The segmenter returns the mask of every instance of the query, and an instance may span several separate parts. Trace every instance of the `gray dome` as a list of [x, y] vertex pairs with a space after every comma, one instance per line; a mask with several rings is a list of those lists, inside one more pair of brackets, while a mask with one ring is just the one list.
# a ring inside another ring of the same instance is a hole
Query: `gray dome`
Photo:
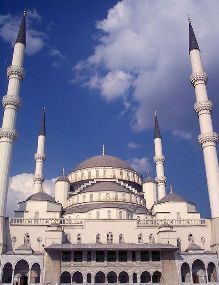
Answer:
[[158, 203], [173, 202], [186, 202], [191, 204], [195, 204], [194, 203], [187, 201], [181, 196], [176, 194], [177, 193], [168, 193], [167, 195], [163, 197], [159, 202], [158, 200]]
[[133, 170], [133, 169], [127, 162], [122, 160], [119, 158], [113, 156], [105, 155], [99, 155], [87, 159], [81, 162], [74, 170], [74, 171], [79, 170], [86, 168], [104, 167], [108, 167], [121, 168], [126, 169]]
[[69, 180], [67, 176], [65, 175], [61, 175], [61, 176], [57, 178], [56, 182], [68, 182], [69, 184]]
[[104, 182], [97, 182], [96, 184], [89, 186], [88, 186], [81, 191], [80, 193], [89, 192], [96, 192], [107, 191], [124, 192], [131, 193], [131, 191], [125, 187], [117, 183], [108, 181]]
[[36, 193], [27, 198], [26, 201], [44, 201], [55, 202], [55, 201], [54, 197], [53, 197], [48, 194], [44, 192], [39, 192], [37, 193]]

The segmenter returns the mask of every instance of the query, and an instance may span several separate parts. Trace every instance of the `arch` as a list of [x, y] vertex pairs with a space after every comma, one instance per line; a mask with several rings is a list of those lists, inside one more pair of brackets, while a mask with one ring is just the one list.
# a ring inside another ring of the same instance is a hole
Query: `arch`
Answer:
[[106, 201], [110, 201], [110, 194], [108, 192], [106, 195]]
[[119, 283], [128, 283], [129, 281], [129, 276], [127, 272], [123, 271], [121, 272], [120, 272], [118, 277]]
[[110, 233], [107, 233], [107, 242], [108, 244], [112, 244], [113, 242], [113, 236], [112, 232], [108, 232]]
[[105, 283], [105, 278], [106, 280], [105, 275], [102, 271], [100, 271], [96, 273], [95, 278], [95, 284], [98, 283], [96, 284], [101, 283]]
[[193, 282], [194, 284], [201, 283], [207, 283], [205, 268], [204, 263], [200, 260], [198, 259], [194, 261], [192, 265], [192, 276]]
[[26, 260], [22, 259], [23, 260], [18, 261], [15, 267], [14, 272], [14, 279], [16, 285], [16, 281], [19, 284], [27, 285], [28, 283], [29, 264], [28, 263]]
[[122, 243], [124, 243], [124, 238], [123, 234], [120, 234], [119, 237], [119, 241], [120, 245]]
[[100, 234], [97, 234], [96, 237], [96, 243], [101, 243], [101, 238]]
[[71, 283], [71, 274], [69, 272], [65, 271], [61, 274], [60, 279], [60, 283], [65, 283], [63, 284], [70, 283]]
[[140, 278], [140, 282], [143, 283], [150, 283], [151, 281], [151, 276], [149, 272], [145, 271], [143, 272], [142, 273]]
[[78, 284], [84, 283], [83, 282], [83, 276], [81, 272], [77, 271], [73, 274], [72, 278], [72, 282]]
[[152, 283], [161, 283], [162, 281], [162, 276], [161, 272], [157, 271], [156, 270], [153, 274], [152, 279]]
[[87, 283], [91, 283], [91, 273], [87, 273]]
[[140, 232], [140, 234], [138, 234], [138, 243], [143, 243], [143, 236]]
[[12, 281], [12, 274], [13, 270], [12, 265], [11, 263], [6, 263], [3, 268], [2, 277], [2, 283], [11, 283]]
[[207, 269], [208, 279], [209, 282], [218, 282], [216, 267], [214, 263], [212, 262], [211, 261], [208, 265]]
[[132, 276], [133, 282], [133, 283], [137, 283], [137, 273], [134, 272]]
[[107, 274], [107, 282], [110, 283], [117, 283], [117, 276], [115, 272], [111, 271]]
[[30, 277], [30, 283], [31, 283], [35, 284], [40, 283], [40, 276], [41, 272], [40, 265], [38, 263], [34, 263], [31, 268]]
[[190, 283], [191, 278], [191, 274], [189, 264], [187, 263], [183, 263], [181, 267], [181, 279], [182, 283]]
[[108, 210], [107, 214], [107, 218], [110, 219], [111, 219], [111, 210]]

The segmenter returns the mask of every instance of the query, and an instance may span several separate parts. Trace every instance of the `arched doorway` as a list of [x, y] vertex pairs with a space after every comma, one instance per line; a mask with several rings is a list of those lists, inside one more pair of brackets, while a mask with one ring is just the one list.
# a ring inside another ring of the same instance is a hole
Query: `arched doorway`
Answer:
[[129, 281], [129, 277], [127, 272], [123, 271], [119, 274], [118, 280], [119, 278], [119, 283], [128, 283]]
[[81, 272], [78, 271], [74, 273], [72, 278], [72, 282], [78, 284], [82, 284], [83, 282], [83, 276]]
[[11, 283], [12, 281], [12, 274], [13, 270], [12, 265], [11, 263], [6, 263], [3, 268], [2, 277], [2, 283]]
[[95, 284], [101, 283], [105, 283], [105, 274], [102, 272], [100, 271], [96, 273], [95, 278]]
[[107, 276], [107, 282], [110, 283], [117, 283], [117, 276], [115, 272], [112, 271], [108, 273]]
[[150, 283], [151, 281], [151, 276], [149, 272], [145, 271], [141, 274], [141, 283]]
[[14, 274], [14, 284], [17, 285], [17, 284], [22, 285], [28, 285], [28, 280], [29, 266], [26, 260], [22, 260], [18, 261], [15, 267]]
[[71, 284], [71, 274], [68, 272], [66, 271], [62, 273], [60, 277], [60, 283], [63, 284], [68, 284], [66, 283]]
[[208, 277], [208, 281], [211, 282], [218, 282], [216, 267], [214, 263], [212, 262], [211, 261], [208, 265], [207, 271]]
[[196, 260], [193, 262], [192, 269], [192, 274], [193, 282], [194, 284], [203, 283], [207, 283], [207, 279], [206, 276], [204, 263], [200, 260]]
[[190, 268], [188, 263], [183, 263], [181, 267], [181, 281], [184, 283], [190, 283], [191, 279], [191, 275]]
[[34, 264], [33, 265], [31, 269], [30, 278], [30, 283], [36, 284], [40, 283], [40, 272], [41, 274], [40, 265], [36, 263]]
[[161, 283], [162, 281], [162, 276], [161, 272], [157, 271], [156, 270], [153, 274], [152, 279], [152, 283]]

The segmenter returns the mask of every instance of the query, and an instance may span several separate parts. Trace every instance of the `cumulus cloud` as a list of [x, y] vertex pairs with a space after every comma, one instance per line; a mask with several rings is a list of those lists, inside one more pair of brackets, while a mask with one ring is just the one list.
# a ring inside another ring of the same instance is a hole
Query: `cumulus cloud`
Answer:
[[191, 140], [192, 138], [192, 134], [182, 130], [176, 130], [176, 129], [172, 131], [172, 133], [173, 135], [185, 140]]
[[134, 142], [129, 142], [128, 144], [128, 148], [132, 149], [136, 149], [141, 147], [141, 144], [138, 144]]
[[[26, 52], [28, 55], [32, 55], [40, 51], [44, 47], [46, 42], [47, 36], [44, 32], [37, 30], [34, 26], [35, 23], [41, 21], [41, 17], [35, 9], [31, 11], [28, 11], [27, 24], [27, 43]], [[0, 37], [6, 42], [10, 43], [14, 45], [18, 32], [20, 23], [21, 21], [21, 16], [15, 16], [8, 14], [9, 15], [4, 15], [0, 14]]]
[[49, 53], [50, 56], [55, 57], [59, 57], [60, 59], [64, 59], [65, 57], [60, 50], [56, 49], [57, 48], [52, 48]]
[[[15, 209], [17, 209], [17, 203], [23, 201], [28, 197], [33, 194], [33, 174], [27, 173], [21, 173], [10, 178], [8, 195], [7, 204], [7, 215], [12, 216]], [[54, 186], [56, 178], [48, 180], [44, 180], [44, 186], [43, 184], [44, 190], [45, 192], [51, 195], [54, 195]]]
[[[219, 1], [213, 1], [209, 2], [201, 0], [197, 2], [193, 0], [178, 1], [172, 0], [166, 1], [134, 0], [122, 0], [109, 10], [106, 18], [98, 22], [96, 26], [98, 33], [96, 38], [97, 42], [94, 48], [94, 52], [86, 59], [75, 66], [75, 77], [82, 79], [82, 85], [86, 84], [88, 88], [99, 90], [101, 96], [107, 101], [121, 99], [126, 102], [131, 102], [131, 111], [132, 116], [131, 125], [134, 130], [139, 130], [152, 127], [153, 113], [154, 108], [159, 111], [159, 117], [162, 121], [162, 127], [167, 129], [183, 129], [192, 128], [191, 123], [193, 112], [192, 108], [194, 101], [193, 90], [189, 83], [189, 76], [191, 72], [188, 50], [188, 27], [187, 18], [188, 12], [191, 14], [199, 43], [204, 52], [204, 60], [209, 64], [205, 66], [209, 69], [219, 63], [218, 52], [215, 35], [219, 34], [219, 25], [217, 12], [219, 8]], [[81, 72], [82, 76], [78, 76]]]
[[130, 165], [134, 168], [133, 169], [141, 173], [146, 173], [148, 169], [151, 169], [151, 165], [148, 158], [147, 157], [143, 157], [141, 158], [134, 158], [130, 161]]

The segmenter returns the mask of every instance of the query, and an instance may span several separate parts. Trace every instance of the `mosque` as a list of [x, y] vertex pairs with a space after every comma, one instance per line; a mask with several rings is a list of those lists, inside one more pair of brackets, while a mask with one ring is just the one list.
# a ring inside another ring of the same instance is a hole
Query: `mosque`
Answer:
[[157, 115], [155, 113], [154, 144], [154, 161], [156, 169], [156, 178], [150, 176], [145, 179], [126, 162], [120, 158], [103, 153], [80, 162], [69, 175], [64, 173], [55, 182], [55, 198], [43, 192], [43, 166], [45, 159], [44, 149], [46, 136], [45, 121], [45, 109], [43, 113], [35, 157], [36, 165], [33, 183], [33, 194], [24, 201], [20, 201], [13, 217], [6, 217], [5, 212], [13, 146], [16, 139], [16, 119], [17, 111], [20, 106], [20, 85], [24, 75], [23, 61], [26, 44], [26, 19], [24, 14], [15, 43], [11, 67], [7, 68], [8, 86], [7, 94], [2, 101], [4, 110], [2, 126], [0, 132], [0, 284], [28, 285], [35, 284], [51, 285], [90, 284], [152, 284], [159, 283], [164, 285], [189, 284], [219, 284], [219, 188], [218, 161], [216, 147], [218, 136], [213, 129], [211, 116], [212, 110], [212, 103], [208, 98], [206, 86], [208, 78], [203, 70], [199, 46], [194, 33], [191, 21], [189, 21], [189, 52], [192, 68], [191, 82], [195, 90], [196, 102], [194, 106], [200, 125], [200, 133], [198, 140], [203, 151], [211, 213], [211, 218], [207, 219], [201, 217], [194, 203], [186, 200], [172, 190], [166, 195], [166, 182], [161, 134]]

